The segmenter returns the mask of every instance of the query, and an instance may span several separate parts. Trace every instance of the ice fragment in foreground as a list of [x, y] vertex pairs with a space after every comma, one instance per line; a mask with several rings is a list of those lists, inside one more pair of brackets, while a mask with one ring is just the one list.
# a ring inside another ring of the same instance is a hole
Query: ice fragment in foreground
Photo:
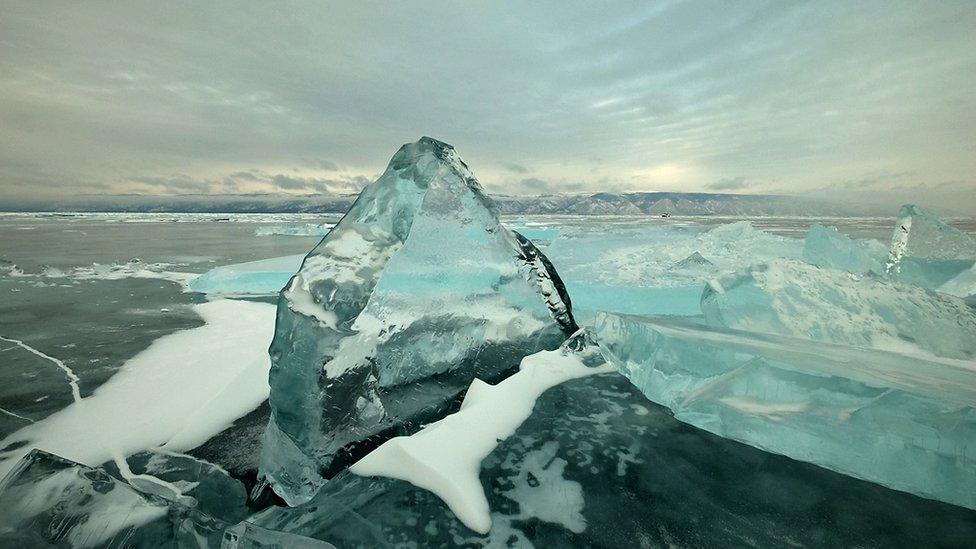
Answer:
[[0, 482], [0, 546], [11, 547], [61, 546], [76, 548], [101, 547], [218, 547], [225, 523], [165, 499], [141, 493], [102, 470], [81, 465], [39, 450], [33, 450]]
[[919, 285], [930, 288], [938, 288], [975, 264], [976, 260], [976, 240], [967, 234], [945, 223], [929, 211], [914, 205], [904, 205], [899, 212], [899, 218], [893, 235], [889, 259], [886, 268], [887, 273], [892, 279]]
[[804, 240], [803, 260], [817, 266], [843, 270], [858, 274], [864, 274], [869, 272], [884, 273], [884, 263], [888, 253], [887, 248], [878, 241], [870, 239], [852, 239], [840, 232], [835, 228], [814, 224], [809, 230]]
[[773, 335], [713, 328], [656, 317], [645, 317], [600, 313], [593, 329], [603, 355], [652, 401], [670, 407], [677, 419], [727, 438], [909, 492], [976, 509], [976, 362], [923, 358]]
[[181, 454], [146, 451], [129, 456], [123, 465], [128, 469], [120, 472], [117, 462], [110, 462], [104, 465], [106, 471], [143, 492], [153, 493], [163, 498], [183, 503], [197, 511], [230, 523], [242, 520], [250, 513], [246, 506], [247, 496], [245, 486], [218, 466], [203, 460]]
[[[494, 206], [451, 146], [429, 138], [401, 147], [380, 179], [365, 188], [347, 214], [308, 256], [279, 298], [276, 332], [270, 350], [273, 365], [270, 376], [272, 417], [264, 438], [261, 472], [290, 505], [308, 500], [323, 482], [323, 475], [350, 461], [349, 453], [336, 462], [336, 454], [342, 449], [361, 454], [393, 435], [416, 431], [418, 422], [429, 422], [445, 415], [452, 401], [476, 376], [493, 382], [515, 368], [524, 355], [557, 347], [576, 327], [564, 288], [551, 264], [528, 240], [500, 225]], [[372, 437], [368, 445], [350, 447]]]
[[225, 530], [223, 536], [220, 547], [222, 549], [265, 549], [269, 548], [292, 549], [335, 549], [335, 546], [330, 543], [284, 532], [269, 530], [247, 522], [242, 522]]
[[712, 326], [786, 335], [820, 341], [960, 359], [972, 360], [976, 355], [976, 311], [961, 299], [916, 286], [896, 283], [868, 276], [858, 277], [843, 271], [821, 268], [797, 261], [781, 259], [757, 265], [707, 287], [702, 295], [701, 306], [707, 322]]

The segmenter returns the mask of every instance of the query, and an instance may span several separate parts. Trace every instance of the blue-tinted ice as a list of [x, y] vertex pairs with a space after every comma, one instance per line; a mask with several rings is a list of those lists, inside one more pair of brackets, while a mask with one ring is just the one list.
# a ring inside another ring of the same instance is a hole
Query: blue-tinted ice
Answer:
[[976, 371], [972, 362], [932, 359], [804, 339], [717, 328], [663, 318], [600, 313], [592, 330], [604, 356], [651, 400], [670, 408], [678, 419], [711, 432], [761, 448], [905, 491], [976, 509]]
[[747, 220], [706, 230], [698, 225], [673, 224], [653, 226], [609, 222], [598, 230], [589, 227], [563, 230], [546, 250], [546, 254], [555, 264], [573, 299], [574, 312], [581, 321], [589, 320], [599, 310], [646, 314], [671, 314], [694, 315], [699, 313], [698, 301], [703, 284], [712, 278], [733, 273], [755, 262], [781, 257], [800, 258], [802, 247], [798, 240], [770, 234], [754, 228]]
[[84, 466], [35, 449], [24, 458], [0, 483], [0, 545], [7, 547], [168, 547], [191, 548], [218, 547], [226, 523], [164, 498], [142, 493], [113, 477], [103, 470]]
[[268, 295], [278, 293], [298, 270], [305, 256], [295, 255], [217, 267], [197, 277], [190, 282], [189, 287], [193, 291], [210, 294], [249, 295], [247, 294]]
[[711, 282], [701, 297], [701, 307], [707, 322], [713, 326], [784, 335], [834, 343], [969, 360], [976, 358], [976, 311], [960, 298], [912, 285], [898, 283], [871, 276], [859, 276], [843, 271], [818, 267], [794, 260], [781, 259], [755, 265], [734, 275]]
[[976, 259], [976, 241], [969, 235], [945, 223], [931, 212], [915, 205], [906, 205], [901, 208], [893, 235], [889, 259], [886, 265], [886, 272], [892, 279], [931, 288], [939, 288], [974, 266]]
[[858, 274], [865, 274], [871, 272], [879, 274], [884, 273], [885, 262], [888, 257], [888, 250], [881, 242], [871, 239], [853, 239], [840, 232], [836, 228], [815, 224], [809, 230], [804, 240], [803, 260], [817, 266], [843, 270]]
[[453, 147], [427, 137], [399, 149], [380, 179], [365, 188], [347, 214], [305, 259], [301, 268], [284, 289], [279, 300], [276, 333], [270, 349], [272, 368], [270, 377], [272, 417], [265, 435], [260, 469], [279, 495], [292, 504], [309, 500], [331, 470], [348, 462], [348, 456], [336, 461], [336, 454], [355, 443], [416, 429], [416, 423], [441, 416], [475, 376], [490, 380], [515, 368], [524, 355], [546, 348], [555, 348], [576, 329], [568, 298], [551, 264], [529, 240], [501, 226], [493, 205]]

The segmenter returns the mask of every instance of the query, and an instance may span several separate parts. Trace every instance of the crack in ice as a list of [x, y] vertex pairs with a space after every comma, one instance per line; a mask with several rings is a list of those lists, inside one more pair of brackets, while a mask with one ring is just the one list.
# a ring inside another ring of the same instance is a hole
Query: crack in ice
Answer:
[[35, 423], [35, 420], [29, 418], [10, 411], [0, 407], [0, 411], [9, 415], [16, 418], [27, 421], [31, 423]]
[[20, 340], [0, 336], [0, 340], [15, 344], [20, 347], [35, 355], [45, 359], [57, 365], [65, 374], [68, 379], [74, 401], [79, 403], [82, 399], [79, 386], [80, 378], [75, 374], [71, 368], [66, 365], [60, 360], [44, 353], [28, 345]]

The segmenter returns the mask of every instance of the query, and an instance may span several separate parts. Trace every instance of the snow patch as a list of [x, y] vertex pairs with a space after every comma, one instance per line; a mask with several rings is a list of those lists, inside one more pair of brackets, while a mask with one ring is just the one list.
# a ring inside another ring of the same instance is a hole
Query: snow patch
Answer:
[[183, 451], [197, 446], [255, 408], [269, 396], [267, 380], [270, 363], [266, 350], [274, 330], [275, 306], [266, 303], [218, 300], [194, 306], [194, 311], [204, 319], [206, 325], [162, 337], [124, 364], [120, 371], [91, 395], [36, 423], [25, 427], [0, 442], [0, 448], [22, 442], [28, 443], [2, 456], [0, 478], [22, 457], [35, 447], [90, 466], [96, 466], [113, 458], [160, 446], [169, 451]]
[[[481, 461], [493, 451], [499, 442], [511, 436], [530, 415], [537, 399], [549, 388], [572, 379], [614, 371], [609, 365], [586, 367], [578, 355], [558, 350], [540, 352], [523, 358], [518, 373], [493, 386], [476, 379], [466, 396], [459, 411], [426, 427], [414, 435], [391, 439], [350, 467], [353, 473], [363, 476], [384, 476], [407, 481], [440, 497], [463, 523], [474, 531], [484, 534], [491, 529], [492, 521], [490, 509], [479, 478]], [[560, 513], [557, 522], [579, 526], [576, 515]]]

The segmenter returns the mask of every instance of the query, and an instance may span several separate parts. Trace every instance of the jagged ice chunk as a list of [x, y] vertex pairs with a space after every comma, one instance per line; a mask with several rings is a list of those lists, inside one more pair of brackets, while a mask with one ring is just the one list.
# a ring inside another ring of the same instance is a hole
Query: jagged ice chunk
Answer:
[[880, 274], [884, 272], [884, 266], [888, 251], [883, 244], [878, 241], [870, 239], [852, 239], [833, 227], [826, 227], [815, 223], [809, 230], [804, 240], [803, 260], [814, 265], [848, 271], [857, 274], [872, 272]]
[[261, 472], [284, 499], [292, 504], [308, 500], [323, 482], [323, 474], [349, 460], [347, 452], [336, 462], [337, 452], [377, 435], [366, 447], [393, 435], [417, 430], [416, 424], [443, 417], [453, 401], [476, 376], [491, 381], [515, 369], [523, 355], [556, 347], [576, 329], [566, 291], [549, 261], [528, 240], [500, 225], [494, 206], [453, 147], [427, 137], [400, 148], [379, 180], [365, 188], [347, 214], [306, 258], [279, 298], [276, 332], [270, 351], [273, 364], [270, 377], [272, 417], [264, 438]]
[[886, 268], [887, 275], [895, 280], [919, 285], [930, 288], [938, 288], [973, 266], [976, 261], [976, 241], [969, 235], [947, 224], [932, 213], [920, 207], [910, 204], [902, 207], [898, 214], [899, 219], [893, 234], [889, 258]]

